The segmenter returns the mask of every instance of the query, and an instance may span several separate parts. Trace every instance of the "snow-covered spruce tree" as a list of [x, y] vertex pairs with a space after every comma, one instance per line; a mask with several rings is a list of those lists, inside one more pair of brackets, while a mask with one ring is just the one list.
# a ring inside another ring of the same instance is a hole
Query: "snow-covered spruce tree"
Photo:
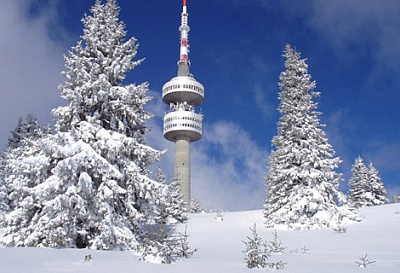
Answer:
[[[15, 163], [21, 167], [21, 162], [26, 153], [31, 153], [35, 154], [35, 141], [41, 138], [44, 134], [36, 117], [29, 113], [24, 120], [22, 117], [20, 117], [14, 130], [12, 131], [5, 149], [1, 154], [0, 165], [0, 213], [8, 210], [10, 201], [8, 196], [9, 194], [8, 186], [13, 187], [13, 185], [8, 185], [11, 179], [15, 177], [15, 171], [19, 173], [23, 171], [19, 169], [13, 170]], [[13, 174], [14, 176], [8, 177]]]
[[280, 103], [278, 109], [281, 115], [278, 125], [278, 134], [271, 140], [275, 149], [271, 152], [268, 172], [266, 178], [267, 196], [264, 207], [264, 215], [266, 219], [266, 226], [271, 227], [275, 225], [283, 224], [296, 229], [329, 227], [333, 219], [343, 216], [335, 202], [338, 192], [338, 186], [341, 180], [341, 174], [334, 171], [342, 160], [334, 156], [334, 151], [328, 141], [319, 119], [320, 112], [316, 111], [318, 104], [312, 100], [320, 96], [319, 92], [314, 91], [316, 84], [308, 73], [308, 66], [298, 51], [287, 45], [284, 52], [286, 70], [281, 73], [279, 86], [281, 91], [279, 95]]
[[[160, 211], [160, 215], [164, 218], [180, 222], [184, 222], [187, 218], [187, 214], [185, 210], [186, 204], [180, 192], [180, 185], [177, 181], [173, 181], [165, 187], [159, 188], [163, 191], [159, 193], [158, 203]], [[166, 179], [160, 167], [157, 170], [155, 181], [156, 181], [166, 186]]]
[[[29, 212], [32, 216], [28, 218], [26, 210], [13, 221], [23, 223], [23, 229], [32, 231], [27, 238], [15, 237], [10, 231], [4, 234], [8, 245], [18, 245], [64, 247], [87, 247], [100, 249], [123, 248], [140, 248], [146, 237], [146, 228], [159, 218], [156, 203], [160, 189], [163, 185], [150, 178], [149, 165], [159, 160], [162, 153], [146, 145], [144, 134], [148, 131], [144, 123], [153, 115], [142, 108], [151, 98], [146, 94], [148, 87], [147, 83], [122, 85], [127, 73], [143, 61], [132, 61], [137, 53], [137, 43], [134, 37], [126, 40], [125, 24], [118, 19], [120, 9], [115, 0], [108, 0], [103, 4], [101, 0], [97, 0], [91, 9], [91, 15], [87, 15], [83, 18], [84, 32], [81, 39], [65, 58], [66, 70], [63, 74], [66, 82], [60, 86], [61, 97], [67, 101], [67, 105], [53, 110], [56, 121], [56, 134], [52, 137], [51, 154], [51, 172], [45, 181], [41, 181], [31, 189], [30, 193], [37, 209]], [[21, 211], [21, 203], [17, 209]]]
[[372, 201], [372, 205], [381, 205], [386, 204], [390, 201], [387, 197], [387, 189], [386, 189], [377, 169], [373, 166], [372, 161], [369, 166], [369, 176], [371, 191], [371, 195], [373, 196]]
[[359, 155], [356, 159], [354, 164], [351, 169], [352, 175], [350, 179], [348, 185], [349, 183], [348, 201], [350, 205], [356, 208], [362, 207], [366, 205], [366, 194], [368, 191], [369, 171], [362, 159]]
[[356, 208], [385, 204], [389, 201], [386, 196], [387, 192], [381, 179], [379, 176], [378, 172], [371, 162], [369, 168], [364, 164], [363, 160], [359, 155], [356, 159], [354, 164], [352, 168], [352, 176], [348, 183], [350, 188], [348, 193], [349, 201], [350, 205]]
[[40, 201], [40, 197], [36, 194], [36, 187], [40, 186], [50, 175], [52, 163], [50, 156], [49, 144], [50, 136], [44, 136], [43, 138], [34, 140], [27, 138], [21, 141], [20, 146], [8, 151], [4, 159], [4, 188], [6, 192], [6, 211], [2, 225], [4, 229], [3, 235], [0, 242], [7, 246], [31, 246], [30, 241], [31, 236], [39, 236], [36, 232], [34, 223], [37, 221], [36, 217], [41, 213], [42, 205]]
[[[13, 131], [3, 155], [1, 165], [1, 179], [0, 195], [2, 200], [0, 206], [4, 214], [1, 225], [5, 227], [2, 242], [7, 245], [23, 245], [23, 241], [31, 234], [32, 230], [27, 227], [32, 218], [40, 208], [37, 203], [33, 188], [45, 180], [49, 175], [51, 162], [48, 150], [48, 136], [45, 129], [41, 129], [36, 119], [32, 115], [28, 115], [25, 121], [20, 119], [14, 131]], [[20, 243], [15, 244], [16, 240]]]
[[17, 124], [15, 128], [11, 133], [11, 137], [9, 137], [6, 149], [12, 149], [18, 147], [22, 140], [26, 138], [32, 139], [37, 139], [41, 137], [43, 133], [43, 132], [39, 124], [39, 122], [35, 116], [31, 114], [28, 114], [25, 119], [25, 121], [21, 116], [18, 120]]

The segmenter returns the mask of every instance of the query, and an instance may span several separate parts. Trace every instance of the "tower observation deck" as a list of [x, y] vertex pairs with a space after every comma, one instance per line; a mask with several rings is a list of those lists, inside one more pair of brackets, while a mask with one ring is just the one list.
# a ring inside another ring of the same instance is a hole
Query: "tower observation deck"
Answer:
[[183, 9], [181, 15], [181, 24], [179, 28], [180, 34], [180, 58], [178, 62], [178, 72], [176, 77], [165, 83], [162, 89], [162, 98], [164, 102], [170, 106], [170, 110], [164, 117], [164, 122], [163, 135], [167, 140], [175, 142], [175, 155], [174, 172], [175, 180], [179, 182], [184, 201], [189, 205], [190, 201], [190, 143], [199, 140], [202, 135], [202, 115], [195, 112], [195, 107], [203, 103], [204, 99], [204, 88], [202, 84], [198, 82], [190, 72], [190, 62], [188, 57], [189, 51], [188, 34], [190, 30], [188, 23], [187, 0], [183, 0]]

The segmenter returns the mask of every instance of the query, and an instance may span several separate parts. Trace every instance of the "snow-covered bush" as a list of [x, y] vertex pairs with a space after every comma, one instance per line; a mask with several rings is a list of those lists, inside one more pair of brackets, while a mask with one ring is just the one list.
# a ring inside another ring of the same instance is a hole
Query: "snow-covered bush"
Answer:
[[204, 210], [201, 205], [199, 201], [200, 200], [195, 199], [191, 199], [189, 211], [191, 213], [200, 213], [204, 212]]
[[175, 231], [172, 226], [160, 225], [155, 225], [147, 228], [149, 228], [145, 241], [146, 242], [142, 251], [141, 260], [143, 261], [158, 260], [162, 263], [169, 264], [173, 262], [177, 259], [188, 258], [192, 256], [198, 249], [191, 249], [189, 245], [189, 235], [187, 232], [187, 226], [185, 229], [184, 233], [179, 233], [177, 236]]
[[224, 216], [222, 211], [217, 211], [215, 216], [215, 220], [218, 222], [222, 222], [224, 220]]

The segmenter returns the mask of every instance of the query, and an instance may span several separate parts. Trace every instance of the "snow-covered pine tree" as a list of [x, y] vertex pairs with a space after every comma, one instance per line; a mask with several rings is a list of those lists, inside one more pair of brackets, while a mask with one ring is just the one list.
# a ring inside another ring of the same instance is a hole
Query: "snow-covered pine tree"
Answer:
[[[159, 160], [162, 152], [147, 146], [144, 135], [147, 130], [145, 122], [153, 116], [144, 109], [144, 105], [151, 99], [146, 93], [148, 89], [148, 83], [122, 85], [127, 73], [143, 61], [132, 61], [137, 53], [138, 42], [133, 38], [125, 40], [126, 32], [124, 23], [118, 19], [120, 10], [115, 0], [108, 0], [103, 4], [101, 0], [97, 0], [91, 9], [91, 15], [87, 15], [83, 18], [84, 32], [81, 39], [65, 58], [66, 70], [63, 74], [66, 82], [60, 86], [61, 97], [67, 101], [67, 106], [57, 108], [52, 112], [56, 119], [56, 133], [47, 146], [51, 160], [51, 170], [45, 180], [38, 180], [33, 187], [28, 187], [32, 202], [37, 209], [29, 211], [23, 203], [17, 203], [13, 213], [16, 217], [7, 219], [10, 228], [5, 231], [3, 240], [7, 245], [64, 247], [88, 247], [100, 249], [123, 248], [139, 248], [146, 235], [146, 227], [152, 224], [159, 217], [156, 204], [157, 192], [164, 186], [150, 178], [149, 165]], [[21, 231], [22, 236], [14, 236], [13, 232]], [[21, 228], [14, 227], [18, 223]]]
[[376, 168], [375, 168], [371, 162], [369, 168], [365, 165], [362, 158], [358, 155], [352, 168], [352, 176], [349, 181], [349, 191], [348, 193], [350, 206], [351, 205], [356, 208], [385, 204], [389, 201], [386, 196], [387, 192]]
[[341, 174], [335, 171], [341, 160], [334, 156], [334, 151], [327, 138], [319, 119], [320, 112], [316, 111], [318, 104], [312, 100], [320, 96], [319, 92], [314, 91], [316, 84], [308, 73], [308, 66], [297, 50], [293, 49], [290, 45], [286, 45], [284, 52], [286, 70], [280, 74], [280, 81], [279, 86], [281, 91], [279, 95], [280, 103], [278, 109], [281, 115], [278, 125], [278, 134], [272, 139], [272, 143], [275, 148], [271, 153], [269, 167], [266, 178], [267, 195], [263, 212], [266, 219], [266, 226], [271, 227], [275, 225], [283, 224], [295, 229], [329, 227], [333, 219], [339, 217], [339, 209], [335, 202], [338, 192], [338, 186], [341, 180]]
[[386, 189], [377, 169], [373, 166], [372, 161], [369, 166], [369, 180], [371, 189], [372, 201], [372, 205], [381, 205], [386, 204], [390, 201], [387, 197], [387, 189]]
[[1, 179], [4, 183], [0, 194], [5, 198], [5, 203], [3, 200], [3, 210], [5, 213], [1, 225], [5, 228], [1, 242], [7, 245], [24, 246], [29, 241], [29, 237], [32, 233], [32, 227], [30, 227], [30, 223], [33, 217], [41, 210], [41, 206], [37, 201], [34, 188], [41, 183], [46, 180], [50, 173], [51, 169], [50, 147], [49, 142], [50, 136], [42, 133], [40, 127], [34, 130], [35, 134], [27, 134], [21, 138], [19, 137], [11, 140], [3, 155], [1, 175]]
[[[167, 218], [172, 219], [179, 222], [184, 222], [187, 218], [187, 214], [185, 210], [187, 206], [180, 192], [180, 185], [177, 181], [173, 181], [165, 187], [161, 188], [163, 191], [159, 193], [159, 199], [158, 197], [160, 209], [163, 218]], [[166, 179], [160, 167], [159, 169], [158, 167], [155, 180], [161, 184], [166, 185]]]
[[180, 222], [182, 222], [186, 220], [188, 211], [187, 210], [187, 203], [185, 202], [181, 193], [181, 187], [179, 182], [175, 180], [168, 185], [169, 194], [169, 198], [167, 203], [168, 205], [167, 209], [169, 214], [173, 216], [172, 217]]
[[17, 124], [13, 131], [11, 131], [11, 135], [8, 139], [7, 148], [13, 148], [18, 147], [18, 145], [23, 138], [26, 137], [23, 135], [25, 135], [23, 131], [24, 131], [24, 122], [22, 117], [19, 117], [17, 123]]
[[34, 115], [28, 113], [25, 119], [25, 121], [21, 116], [18, 120], [17, 124], [15, 128], [11, 133], [11, 137], [9, 137], [6, 149], [12, 149], [18, 147], [21, 141], [26, 138], [33, 139], [37, 139], [41, 137], [43, 133], [41, 128], [37, 119]]
[[[12, 131], [5, 149], [1, 154], [0, 165], [0, 214], [2, 214], [9, 210], [9, 206], [12, 200], [10, 197], [16, 197], [12, 190], [16, 185], [10, 182], [24, 173], [22, 167], [25, 166], [22, 161], [26, 154], [33, 154], [37, 155], [38, 150], [35, 149], [37, 146], [35, 142], [44, 136], [44, 132], [41, 128], [37, 119], [34, 115], [28, 114], [25, 119], [20, 117], [14, 130]], [[18, 199], [25, 195], [23, 194], [18, 194]], [[39, 158], [35, 163], [40, 164]], [[36, 174], [40, 174], [40, 172], [36, 172]], [[31, 167], [30, 164], [27, 168]]]
[[351, 169], [352, 175], [348, 183], [349, 187], [348, 197], [348, 201], [351, 206], [358, 208], [365, 206], [367, 201], [366, 201], [368, 189], [369, 173], [368, 169], [364, 163], [363, 159], [359, 155], [356, 159], [354, 164]]

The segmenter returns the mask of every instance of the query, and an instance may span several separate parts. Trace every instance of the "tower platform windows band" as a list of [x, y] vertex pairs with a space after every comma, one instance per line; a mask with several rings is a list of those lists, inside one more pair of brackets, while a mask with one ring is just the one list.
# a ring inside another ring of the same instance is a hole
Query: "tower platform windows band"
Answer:
[[204, 100], [204, 88], [202, 84], [196, 81], [193, 77], [187, 76], [179, 76], [172, 79], [163, 86], [162, 93], [162, 97], [164, 102], [168, 104], [171, 103], [182, 102], [186, 101], [188, 104], [195, 105], [200, 105]]
[[202, 116], [196, 113], [188, 111], [177, 111], [175, 112], [170, 112], [164, 116], [164, 136], [167, 140], [174, 141], [180, 138], [186, 138], [192, 142], [196, 141], [200, 139], [202, 134]]

